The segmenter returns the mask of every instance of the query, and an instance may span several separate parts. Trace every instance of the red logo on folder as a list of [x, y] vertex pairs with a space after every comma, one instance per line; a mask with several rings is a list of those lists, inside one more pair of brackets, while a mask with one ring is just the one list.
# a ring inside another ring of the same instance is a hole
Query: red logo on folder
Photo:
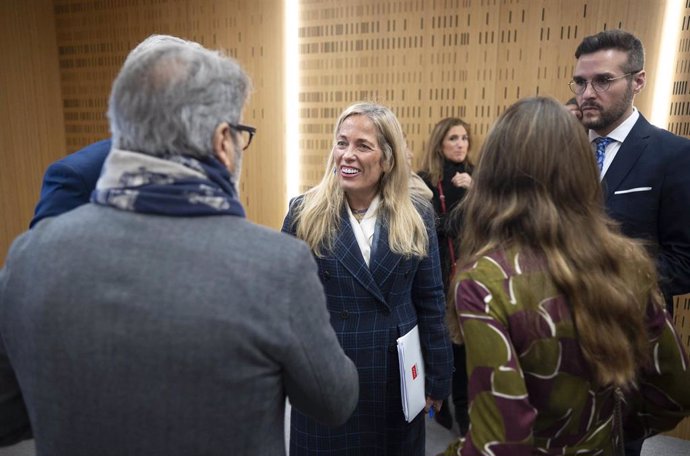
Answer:
[[412, 378], [413, 380], [416, 379], [417, 375], [417, 369], [416, 364], [414, 364], [411, 369], [412, 373]]

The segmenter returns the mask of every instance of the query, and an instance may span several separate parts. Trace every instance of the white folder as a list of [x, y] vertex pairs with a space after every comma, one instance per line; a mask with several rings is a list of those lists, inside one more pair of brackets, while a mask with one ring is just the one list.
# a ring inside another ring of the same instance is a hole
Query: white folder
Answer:
[[424, 408], [426, 404], [425, 387], [425, 377], [424, 362], [421, 349], [418, 326], [416, 325], [413, 329], [403, 336], [397, 339], [397, 345], [399, 361], [402, 403], [403, 412], [407, 422], [411, 422]]

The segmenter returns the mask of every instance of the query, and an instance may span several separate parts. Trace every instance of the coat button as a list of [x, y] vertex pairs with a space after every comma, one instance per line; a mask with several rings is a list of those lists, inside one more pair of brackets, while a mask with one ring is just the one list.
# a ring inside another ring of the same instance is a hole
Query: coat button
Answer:
[[330, 278], [330, 273], [328, 271], [324, 271], [323, 273], [323, 277], [324, 281], [328, 281]]
[[349, 318], [349, 314], [347, 310], [343, 310], [340, 314], [340, 318], [343, 320], [345, 320]]
[[392, 353], [396, 352], [397, 348], [398, 347], [394, 344], [392, 344], [388, 346], [388, 351]]

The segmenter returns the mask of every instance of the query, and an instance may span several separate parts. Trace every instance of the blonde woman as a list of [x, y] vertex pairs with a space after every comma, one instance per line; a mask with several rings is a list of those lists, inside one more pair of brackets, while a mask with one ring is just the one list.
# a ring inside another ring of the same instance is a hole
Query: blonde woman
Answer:
[[317, 186], [292, 202], [282, 230], [295, 235], [310, 246], [316, 258], [331, 317], [331, 322], [346, 353], [357, 364], [360, 380], [360, 398], [354, 414], [343, 426], [333, 428], [322, 425], [298, 410], [293, 410], [291, 421], [290, 452], [291, 456], [310, 455], [424, 455], [424, 414], [420, 413], [412, 422], [407, 423], [402, 412], [396, 340], [418, 324], [425, 360], [427, 408], [433, 407], [438, 411], [450, 388], [452, 361], [451, 347], [444, 321], [444, 297], [432, 209], [420, 196], [410, 195], [408, 187], [409, 170], [405, 162], [406, 146], [398, 120], [388, 108], [374, 103], [360, 103], [347, 107], [335, 125], [334, 142], [323, 179]]
[[[670, 429], [690, 411], [690, 372], [685, 354], [658, 293], [654, 265], [638, 242], [624, 237], [605, 214], [597, 166], [588, 139], [577, 119], [554, 99], [532, 98], [519, 101], [501, 115], [483, 145], [472, 188], [463, 204], [466, 217], [461, 245], [467, 262], [456, 289], [457, 318], [467, 350], [471, 428], [458, 454], [465, 456], [492, 454], [622, 455], [622, 436], [633, 439]], [[461, 335], [453, 328], [454, 338]]]

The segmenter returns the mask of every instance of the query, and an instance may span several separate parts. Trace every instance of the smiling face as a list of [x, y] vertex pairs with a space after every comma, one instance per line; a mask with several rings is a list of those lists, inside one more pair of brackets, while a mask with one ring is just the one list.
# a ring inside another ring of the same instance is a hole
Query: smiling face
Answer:
[[450, 128], [446, 134], [441, 144], [443, 156], [448, 160], [455, 163], [463, 163], [467, 157], [469, 146], [469, 136], [464, 126], [460, 125], [457, 125]]
[[379, 144], [377, 128], [369, 118], [363, 115], [352, 115], [343, 121], [336, 135], [336, 141], [333, 149], [335, 168], [340, 186], [344, 191], [349, 204], [352, 209], [362, 209], [367, 208], [378, 192], [379, 182], [384, 172], [383, 163], [383, 153]]
[[611, 81], [608, 90], [597, 92], [592, 88], [591, 81], [598, 78], [617, 78], [624, 75], [628, 57], [626, 52], [615, 49], [607, 49], [588, 54], [581, 55], [577, 61], [573, 75], [573, 80], [584, 80], [589, 81], [584, 92], [576, 97], [582, 113], [582, 124], [595, 131], [601, 136], [605, 136], [619, 126], [633, 112], [633, 99], [635, 94], [639, 93], [644, 86], [646, 74], [643, 70], [632, 75]]

